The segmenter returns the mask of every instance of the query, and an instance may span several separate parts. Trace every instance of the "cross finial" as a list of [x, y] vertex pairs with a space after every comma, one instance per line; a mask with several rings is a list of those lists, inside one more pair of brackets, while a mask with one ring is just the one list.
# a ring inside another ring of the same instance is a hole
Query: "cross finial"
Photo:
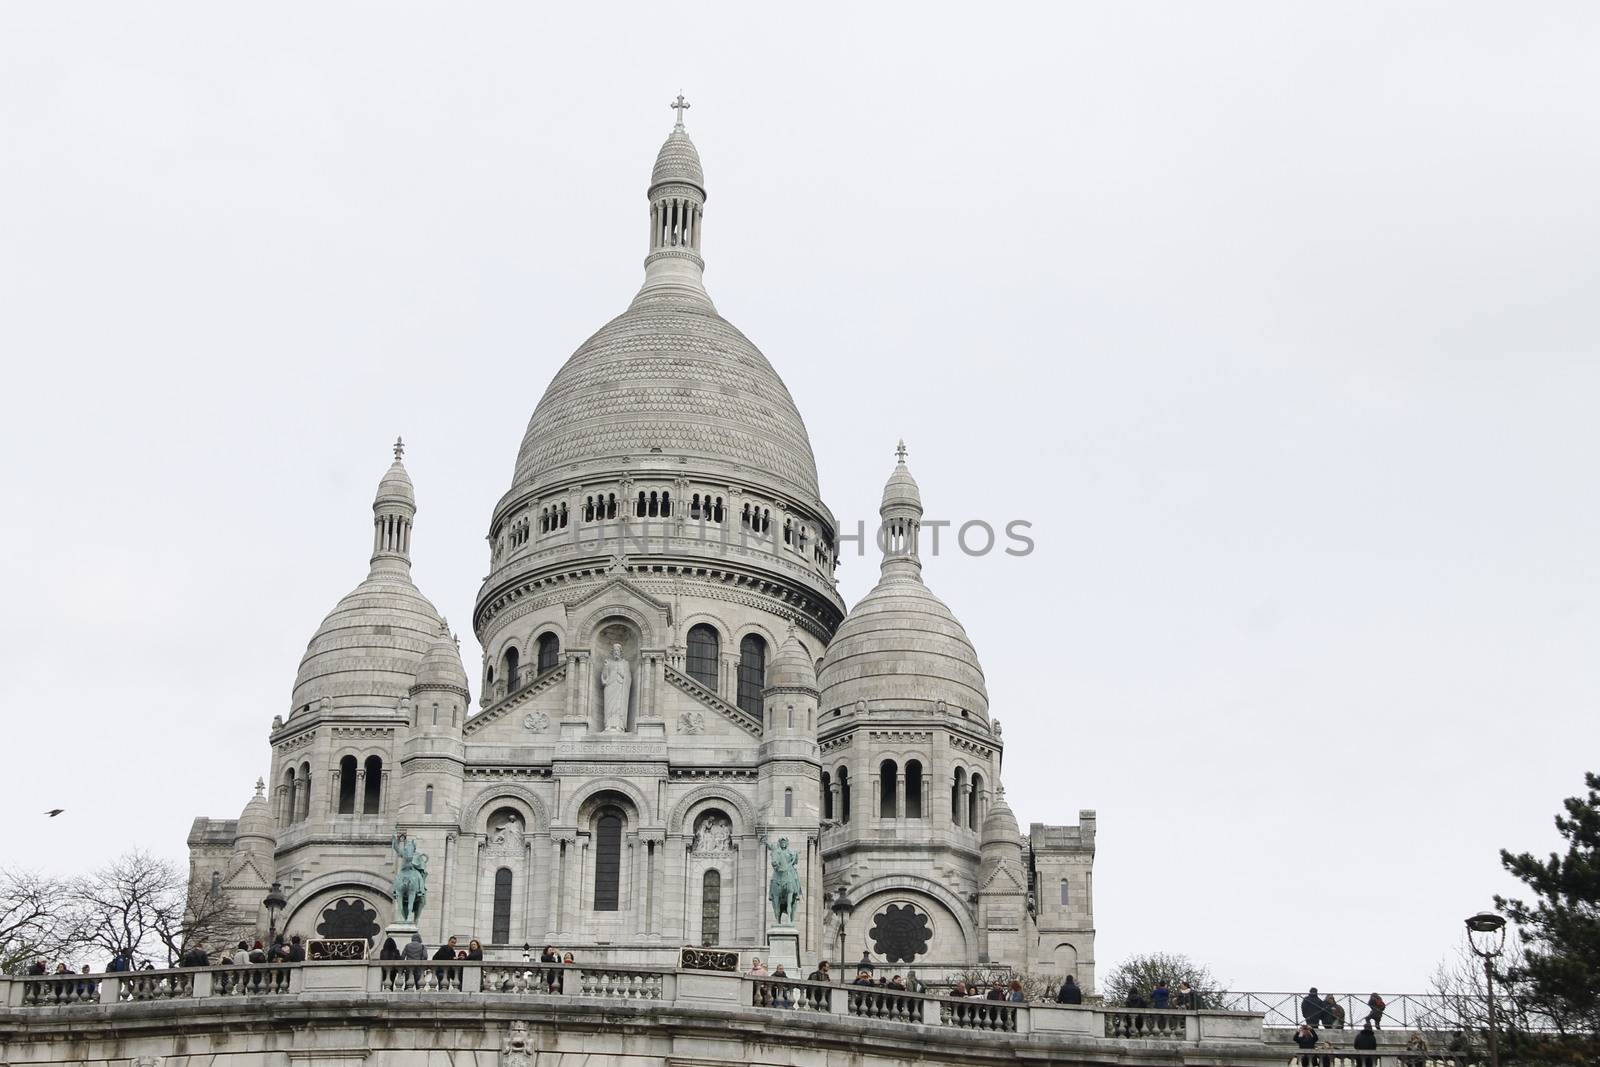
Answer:
[[896, 450], [897, 461], [902, 464], [905, 462], [908, 452], [903, 439], [898, 442]]
[[264, 779], [258, 777], [255, 789], [255, 794], [258, 798], [264, 795]]
[[397, 462], [402, 459], [404, 452], [403, 438], [397, 436], [397, 439], [394, 446], [394, 457]]
[[677, 112], [676, 125], [679, 127], [683, 127], [684, 111], [692, 106], [680, 91], [675, 101], [669, 105]]

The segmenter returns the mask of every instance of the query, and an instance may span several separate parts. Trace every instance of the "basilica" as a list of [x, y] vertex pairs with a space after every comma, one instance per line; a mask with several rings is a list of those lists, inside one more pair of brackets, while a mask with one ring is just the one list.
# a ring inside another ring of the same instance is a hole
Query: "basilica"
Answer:
[[[472, 626], [485, 655], [471, 683], [452, 632], [410, 575], [413, 552], [444, 550], [412, 535], [419, 504], [399, 443], [373, 497], [370, 569], [312, 633], [286, 706], [270, 723], [271, 766], [237, 819], [196, 819], [188, 841], [194, 890], [232, 902], [254, 930], [269, 926], [262, 899], [276, 882], [286, 901], [276, 928], [310, 937], [379, 938], [398, 921], [392, 893], [403, 854], [413, 857], [423, 889], [414, 922], [426, 943], [480, 938], [490, 958], [515, 958], [550, 943], [592, 962], [666, 963], [688, 945], [783, 956], [784, 938], [807, 971], [822, 957], [930, 972], [994, 964], [1094, 985], [1093, 811], [1073, 825], [1018, 825], [1001, 784], [1003, 746], [975, 649], [954, 614], [923, 582], [921, 495], [901, 447], [882, 491], [879, 583], [848, 611], [836, 589], [838, 523], [823, 498], [806, 427], [783, 381], [755, 345], [718, 313], [701, 280], [706, 176], [680, 112], [650, 172], [644, 281], [628, 307], [581, 345], [555, 374], [527, 425], [510, 482], [488, 519], [488, 575], [476, 595]], [[800, 884], [789, 915], [775, 915], [774, 871]]]

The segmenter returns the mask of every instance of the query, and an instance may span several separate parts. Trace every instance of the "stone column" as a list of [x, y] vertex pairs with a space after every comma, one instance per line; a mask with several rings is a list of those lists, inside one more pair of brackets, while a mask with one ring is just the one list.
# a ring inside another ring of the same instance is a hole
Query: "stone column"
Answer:
[[386, 767], [380, 771], [379, 785], [378, 806], [379, 813], [386, 813], [388, 809], [388, 795], [391, 772]]
[[560, 934], [560, 896], [562, 888], [562, 858], [564, 837], [552, 834], [550, 838], [550, 861], [545, 878], [547, 897], [547, 912], [546, 937], [553, 940]]
[[309, 817], [311, 796], [309, 771], [304, 771], [297, 776], [297, 804], [298, 809], [297, 819], [303, 821]]
[[336, 767], [330, 773], [330, 782], [329, 799], [327, 811], [330, 816], [338, 814], [338, 806], [342, 772]]
[[903, 768], [899, 768], [896, 775], [894, 786], [894, 816], [897, 821], [905, 819], [907, 814], [906, 795], [907, 784], [906, 775]]
[[579, 700], [578, 715], [592, 724], [591, 706], [592, 696], [592, 684], [589, 654], [581, 651], [578, 655], [579, 669]]
[[578, 713], [579, 699], [578, 695], [579, 679], [578, 658], [577, 654], [569, 650], [566, 654], [567, 664], [567, 695], [566, 700], [568, 717], [575, 717]]

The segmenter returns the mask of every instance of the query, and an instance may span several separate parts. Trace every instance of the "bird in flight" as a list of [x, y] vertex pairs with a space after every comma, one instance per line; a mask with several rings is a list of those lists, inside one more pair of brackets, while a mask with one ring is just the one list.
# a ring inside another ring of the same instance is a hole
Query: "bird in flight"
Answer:
[[56, 817], [63, 813], [64, 809], [57, 808], [46, 811], [44, 814], [52, 818]]

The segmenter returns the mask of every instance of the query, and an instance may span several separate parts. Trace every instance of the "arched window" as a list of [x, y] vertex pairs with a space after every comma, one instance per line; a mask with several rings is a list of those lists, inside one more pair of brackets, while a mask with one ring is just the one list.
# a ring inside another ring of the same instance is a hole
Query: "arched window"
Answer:
[[338, 811], [341, 814], [353, 814], [356, 809], [357, 781], [357, 761], [354, 755], [345, 755], [340, 762], [340, 773]]
[[300, 791], [299, 802], [300, 817], [302, 821], [310, 812], [312, 792], [310, 773], [310, 766], [308, 762], [302, 762], [299, 778]]
[[638, 494], [636, 504], [635, 513], [636, 517], [645, 517], [646, 513], [646, 493], [641, 490]]
[[661, 495], [661, 516], [666, 517], [671, 517], [671, 504], [670, 491], [663, 491]]
[[831, 775], [826, 770], [821, 773], [821, 805], [824, 819], [832, 820], [834, 816]]
[[1059, 884], [1059, 898], [1060, 906], [1064, 908], [1069, 905], [1069, 883], [1067, 879], [1063, 878]]
[[221, 872], [213, 871], [211, 875], [210, 892], [210, 896], [214, 898], [220, 895], [222, 886]]
[[501, 867], [495, 872], [491, 940], [494, 944], [507, 944], [510, 940], [513, 874], [509, 868]]
[[424, 793], [424, 814], [429, 815], [433, 814], [434, 804], [434, 790], [432, 785], [426, 785]]
[[714, 946], [720, 942], [720, 917], [721, 873], [715, 869], [705, 871], [702, 883], [702, 908], [701, 941], [703, 946]]
[[956, 768], [951, 791], [950, 807], [952, 823], [958, 826], [962, 825], [963, 804], [962, 793], [966, 783], [966, 774], [964, 768]]
[[717, 685], [719, 650], [719, 636], [714, 628], [706, 624], [700, 624], [690, 628], [687, 639], [686, 670], [690, 677], [712, 692], [717, 692]]
[[896, 817], [896, 790], [898, 769], [894, 760], [885, 760], [880, 765], [880, 808], [879, 817], [883, 819], [892, 819]]
[[766, 641], [758, 635], [750, 634], [741, 639], [738, 672], [737, 702], [740, 708], [757, 717], [761, 716], [765, 671]]
[[849, 824], [851, 809], [851, 797], [848, 768], [842, 766], [838, 768], [836, 776], [839, 784], [839, 797], [840, 819], [841, 823]]
[[967, 826], [972, 829], [976, 830], [980, 829], [980, 795], [983, 785], [983, 780], [980, 774], [974, 773], [971, 777], [971, 787], [968, 799]]
[[519, 653], [515, 646], [511, 645], [505, 649], [502, 660], [503, 668], [502, 672], [508, 693], [516, 691], [519, 686]]
[[608, 494], [606, 498], [605, 515], [607, 519], [616, 519], [616, 499], [615, 494]]
[[922, 769], [920, 761], [910, 760], [905, 764], [905, 817], [909, 819], [922, 819], [922, 794], [923, 790]]
[[379, 814], [382, 797], [383, 763], [380, 757], [374, 755], [368, 757], [365, 762], [365, 787], [363, 801], [363, 814]]
[[594, 834], [594, 911], [617, 911], [619, 906], [620, 869], [621, 865], [621, 843], [623, 820], [621, 812], [614, 808], [602, 809], [596, 820]]
[[538, 638], [537, 647], [537, 672], [541, 674], [552, 669], [559, 663], [559, 639], [556, 634], [547, 632]]
[[785, 788], [783, 800], [784, 808], [784, 817], [791, 817], [794, 815], [793, 792], [792, 788]]
[[290, 766], [284, 771], [284, 783], [283, 806], [280, 815], [280, 824], [286, 826], [295, 821], [297, 811], [296, 804], [296, 784], [294, 767]]

